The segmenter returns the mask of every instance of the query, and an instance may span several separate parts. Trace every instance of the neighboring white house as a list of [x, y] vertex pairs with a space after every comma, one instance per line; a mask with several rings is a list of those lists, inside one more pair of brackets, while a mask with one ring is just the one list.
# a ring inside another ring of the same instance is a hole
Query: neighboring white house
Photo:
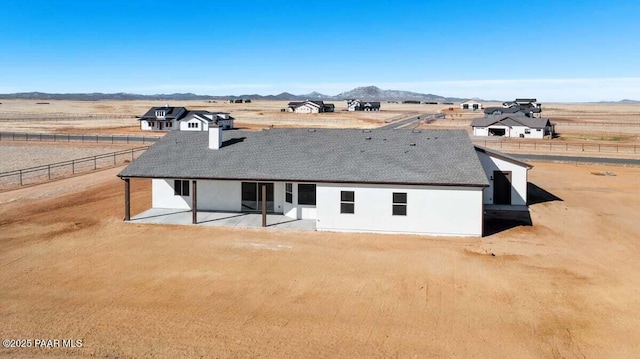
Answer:
[[188, 131], [207, 131], [210, 123], [215, 123], [223, 129], [232, 129], [234, 126], [234, 118], [227, 113], [221, 112], [211, 112], [203, 110], [190, 111], [183, 107], [172, 107], [167, 106], [163, 107], [152, 107], [149, 111], [139, 118], [141, 130], [152, 131], [169, 131], [173, 130]]
[[380, 102], [371, 101], [367, 101], [356, 99], [348, 99], [347, 102], [347, 111], [380, 111]]
[[462, 102], [460, 105], [460, 109], [469, 110], [476, 110], [481, 109], [484, 107], [483, 106], [480, 102], [473, 100], [469, 100]]
[[165, 106], [163, 107], [153, 107], [144, 114], [143, 116], [139, 117], [140, 125], [140, 130], [157, 131], [165, 131], [178, 129], [178, 121], [188, 113], [185, 107], [173, 107]]
[[234, 118], [229, 115], [229, 113], [202, 111], [189, 111], [188, 114], [179, 121], [179, 131], [208, 131], [209, 127], [212, 123], [223, 129], [234, 129]]
[[[128, 185], [129, 178], [152, 178], [152, 207], [201, 211], [259, 212], [264, 201], [268, 213], [279, 213], [294, 219], [315, 219], [317, 230], [356, 232], [402, 233], [453, 236], [482, 236], [484, 204], [496, 203], [493, 192], [496, 171], [513, 173], [498, 178], [500, 195], [498, 203], [518, 205], [526, 202], [526, 164], [511, 162], [498, 153], [474, 147], [464, 130], [429, 130], [279, 129], [256, 131], [222, 131], [212, 125], [207, 132], [170, 132], [118, 174]], [[263, 184], [267, 190], [265, 199], [259, 194]], [[507, 189], [510, 193], [509, 204], [505, 198]], [[503, 177], [511, 178], [507, 186]]]
[[522, 138], [536, 138], [541, 139], [547, 136], [553, 136], [554, 132], [554, 127], [548, 118], [534, 118], [523, 116], [508, 115], [500, 117], [490, 117], [474, 119], [471, 124], [474, 136], [496, 136]]
[[313, 113], [330, 112], [334, 112], [335, 107], [334, 104], [324, 103], [323, 101], [309, 100], [304, 101], [296, 101], [288, 103], [288, 111], [298, 113]]

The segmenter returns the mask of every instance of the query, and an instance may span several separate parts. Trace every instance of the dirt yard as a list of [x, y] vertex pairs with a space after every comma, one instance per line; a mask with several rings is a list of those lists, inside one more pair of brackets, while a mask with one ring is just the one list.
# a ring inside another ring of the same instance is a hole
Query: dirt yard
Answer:
[[[529, 179], [537, 186], [531, 211], [532, 226], [516, 226], [483, 238], [447, 238], [181, 226], [123, 224], [123, 182], [115, 177], [118, 168], [0, 194], [0, 338], [7, 339], [82, 339], [82, 348], [1, 348], [0, 357], [216, 357], [233, 358], [260, 357], [296, 357], [567, 358], [633, 358], [640, 354], [640, 221], [639, 167], [535, 163]], [[149, 181], [132, 181], [134, 214], [150, 206]]]
[[[229, 112], [236, 120], [236, 127], [252, 129], [258, 129], [272, 126], [295, 127], [376, 128], [393, 119], [399, 119], [421, 113], [434, 113], [441, 109], [441, 105], [389, 104], [382, 102], [382, 110], [378, 112], [347, 112], [345, 101], [326, 101], [336, 105], [336, 111], [332, 113], [310, 114], [297, 114], [280, 111], [287, 108], [288, 101], [254, 101], [250, 103], [232, 104], [227, 101], [115, 101], [81, 101], [49, 100], [44, 105], [35, 100], [3, 100], [0, 109], [0, 131], [79, 133], [95, 134], [100, 133], [114, 134], [139, 132], [139, 122], [134, 118], [144, 114], [150, 107], [167, 105], [174, 106], [183, 106], [192, 110], [203, 110]], [[64, 120], [65, 116], [74, 117], [90, 115], [96, 118], [88, 120]], [[107, 118], [110, 116], [127, 116], [130, 118]]]

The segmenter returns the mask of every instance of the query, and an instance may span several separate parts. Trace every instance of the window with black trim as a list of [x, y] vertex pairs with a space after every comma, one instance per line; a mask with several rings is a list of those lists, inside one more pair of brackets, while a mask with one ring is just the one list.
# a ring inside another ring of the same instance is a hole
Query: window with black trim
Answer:
[[400, 216], [406, 216], [407, 214], [407, 193], [400, 193], [394, 192], [393, 195], [393, 206], [392, 213], [395, 217], [395, 215]]
[[187, 180], [175, 180], [174, 183], [174, 195], [179, 196], [189, 196], [189, 181]]
[[285, 183], [285, 202], [288, 203], [292, 203], [293, 201], [293, 194], [292, 183]]
[[298, 205], [316, 205], [316, 184], [298, 184]]
[[355, 192], [353, 191], [341, 191], [340, 213], [343, 214], [354, 214], [355, 207], [354, 202], [355, 204]]

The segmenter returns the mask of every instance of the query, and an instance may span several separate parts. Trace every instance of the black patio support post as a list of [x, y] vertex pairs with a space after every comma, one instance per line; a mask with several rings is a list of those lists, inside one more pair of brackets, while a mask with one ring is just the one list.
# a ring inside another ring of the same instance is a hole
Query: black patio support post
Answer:
[[198, 181], [194, 180], [192, 182], [193, 186], [192, 191], [193, 192], [192, 197], [192, 224], [197, 224], [197, 182]]
[[266, 198], [267, 190], [266, 185], [263, 184], [261, 189], [262, 193], [262, 227], [266, 227], [267, 225], [267, 207]]
[[124, 221], [130, 221], [130, 179], [128, 178], [124, 178], [125, 184], [125, 214]]

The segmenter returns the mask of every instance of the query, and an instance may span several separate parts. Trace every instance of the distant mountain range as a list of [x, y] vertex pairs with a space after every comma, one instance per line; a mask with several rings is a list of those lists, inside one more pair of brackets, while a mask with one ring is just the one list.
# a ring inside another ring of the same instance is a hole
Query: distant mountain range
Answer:
[[437, 95], [395, 90], [383, 90], [375, 86], [368, 86], [357, 88], [332, 96], [316, 92], [312, 92], [308, 94], [297, 95], [286, 92], [275, 95], [266, 95], [252, 94], [219, 96], [199, 95], [191, 93], [182, 93], [147, 95], [124, 93], [51, 93], [35, 92], [0, 94], [0, 99], [22, 99], [45, 100], [74, 100], [85, 101], [110, 100], [225, 100], [238, 98], [256, 100], [334, 100], [359, 99], [373, 101], [393, 101], [414, 100], [440, 102], [453, 102], [467, 100], [463, 98], [445, 97]]
[[[296, 95], [288, 92], [284, 92], [276, 95], [267, 95], [251, 94], [218, 96], [204, 95], [199, 95], [191, 93], [181, 93], [146, 95], [126, 93], [54, 93], [32, 92], [4, 94], [0, 94], [0, 99], [60, 100], [94, 101], [101, 100], [147, 100], [152, 101], [221, 100], [238, 99], [291, 101], [296, 100], [314, 100], [337, 101], [348, 99], [360, 99], [370, 101], [394, 101], [417, 100], [425, 102], [458, 102], [467, 100], [470, 98], [444, 97], [438, 95], [396, 90], [383, 90], [375, 86], [366, 86], [347, 91], [334, 96], [323, 94], [315, 91], [307, 94]], [[600, 101], [602, 103], [640, 104], [640, 101], [628, 99], [617, 101]], [[485, 100], [477, 98], [471, 98], [474, 100], [488, 102], [501, 102], [496, 100]]]

